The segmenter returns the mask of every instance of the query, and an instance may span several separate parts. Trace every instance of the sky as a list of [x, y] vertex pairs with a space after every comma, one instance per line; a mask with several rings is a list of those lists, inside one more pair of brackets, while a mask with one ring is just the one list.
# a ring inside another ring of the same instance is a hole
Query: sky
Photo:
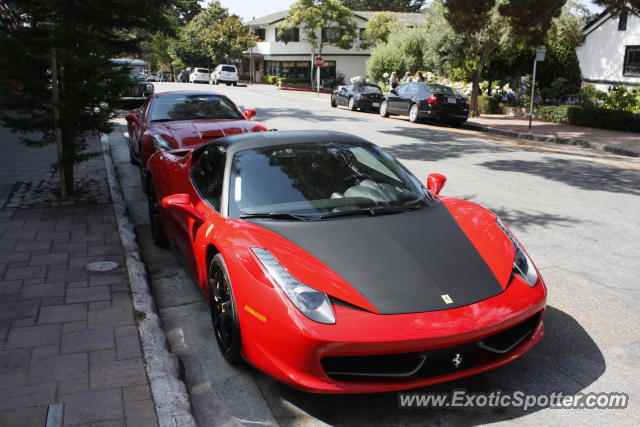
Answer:
[[[236, 14], [243, 18], [245, 22], [260, 17], [276, 12], [288, 9], [296, 0], [220, 0], [221, 5], [229, 10], [232, 14]], [[583, 2], [592, 12], [597, 13], [601, 12], [602, 8], [593, 4], [590, 0], [583, 0]], [[208, 4], [208, 1], [203, 2]]]

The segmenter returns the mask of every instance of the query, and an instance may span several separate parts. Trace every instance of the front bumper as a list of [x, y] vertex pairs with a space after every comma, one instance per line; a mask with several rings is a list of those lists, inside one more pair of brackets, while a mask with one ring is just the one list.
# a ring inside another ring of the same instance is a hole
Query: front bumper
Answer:
[[[236, 295], [242, 308], [246, 303], [254, 311], [264, 314], [266, 321], [258, 319], [246, 310], [239, 310], [243, 346], [242, 353], [247, 361], [282, 382], [302, 391], [316, 393], [367, 393], [406, 390], [454, 380], [496, 368], [512, 361], [532, 348], [543, 337], [542, 317], [546, 302], [546, 289], [542, 281], [532, 289], [516, 276], [505, 291], [497, 296], [468, 306], [436, 312], [392, 315], [380, 315], [335, 304], [336, 325], [323, 325], [312, 321], [303, 316], [286, 300], [279, 296], [276, 288], [262, 295]], [[375, 357], [389, 355], [425, 355], [428, 361], [436, 352], [440, 361], [437, 369], [431, 370], [429, 365], [420, 366], [416, 372], [411, 372], [412, 368], [391, 370], [393, 375], [342, 375], [346, 371], [331, 372], [332, 361], [354, 357]], [[505, 352], [489, 356], [477, 350], [477, 345], [491, 336], [510, 330], [537, 316], [537, 320], [530, 331]], [[451, 362], [459, 353], [462, 361], [458, 367], [443, 368], [444, 364]]]

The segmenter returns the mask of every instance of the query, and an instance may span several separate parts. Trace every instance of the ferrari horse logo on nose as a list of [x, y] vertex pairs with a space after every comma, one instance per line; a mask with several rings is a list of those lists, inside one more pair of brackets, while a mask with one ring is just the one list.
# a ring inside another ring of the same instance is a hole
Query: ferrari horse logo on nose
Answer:
[[453, 302], [452, 298], [447, 294], [445, 294], [441, 295], [442, 298], [446, 304], [452, 304]]
[[457, 353], [452, 360], [452, 362], [455, 368], [458, 368], [459, 366], [462, 362], [462, 358], [460, 354], [458, 353]]

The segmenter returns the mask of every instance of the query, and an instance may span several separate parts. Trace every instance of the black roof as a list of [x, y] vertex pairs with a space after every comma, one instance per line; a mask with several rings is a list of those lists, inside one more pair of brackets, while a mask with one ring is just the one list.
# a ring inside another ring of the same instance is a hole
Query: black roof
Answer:
[[210, 142], [201, 146], [195, 150], [194, 154], [198, 154], [209, 146], [220, 145], [227, 147], [229, 156], [237, 152], [249, 149], [301, 143], [324, 142], [346, 142], [358, 145], [372, 145], [371, 143], [357, 136], [341, 132], [320, 130], [292, 130], [290, 131], [267, 131], [239, 134], [223, 137]]

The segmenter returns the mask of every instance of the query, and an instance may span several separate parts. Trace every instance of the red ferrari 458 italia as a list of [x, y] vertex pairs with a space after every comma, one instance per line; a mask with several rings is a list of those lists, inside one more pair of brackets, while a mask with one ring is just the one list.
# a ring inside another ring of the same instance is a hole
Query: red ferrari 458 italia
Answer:
[[428, 175], [426, 187], [388, 153], [361, 138], [331, 131], [291, 131], [253, 133], [220, 138], [193, 150], [170, 150], [157, 152], [149, 159], [149, 211], [155, 243], [177, 247], [209, 300], [215, 338], [222, 354], [231, 364], [243, 359], [284, 383], [301, 390], [319, 393], [365, 393], [409, 389], [466, 377], [504, 365], [531, 349], [544, 336], [542, 319], [546, 302], [546, 287], [524, 248], [500, 219], [486, 209], [470, 202], [438, 195], [446, 178], [437, 174]]
[[269, 130], [260, 123], [250, 120], [256, 115], [255, 111], [250, 109], [243, 112], [226, 96], [214, 92], [198, 91], [177, 91], [152, 94], [141, 107], [130, 112], [126, 117], [128, 127], [130, 156], [131, 162], [140, 166], [144, 177], [148, 159], [156, 152], [184, 148], [193, 148], [219, 137], [242, 133], [264, 131]]

